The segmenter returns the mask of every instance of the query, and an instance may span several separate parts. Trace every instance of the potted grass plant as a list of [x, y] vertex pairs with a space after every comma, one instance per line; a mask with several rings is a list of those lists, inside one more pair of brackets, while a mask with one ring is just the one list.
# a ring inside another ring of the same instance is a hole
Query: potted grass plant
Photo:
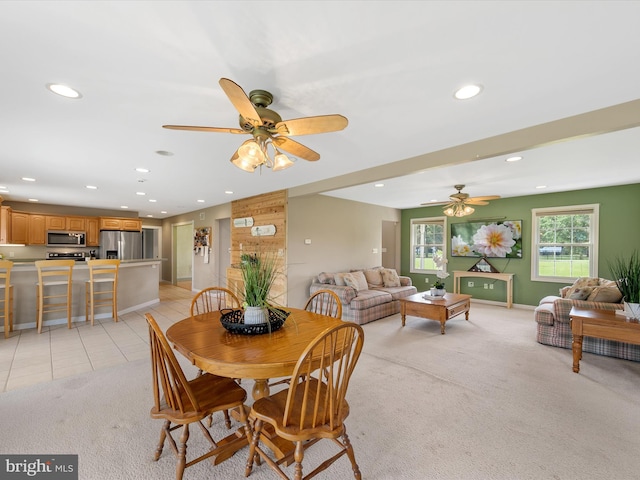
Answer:
[[609, 267], [619, 290], [622, 293], [625, 306], [625, 313], [629, 318], [640, 319], [640, 256], [636, 250], [628, 259], [620, 256], [610, 263]]
[[244, 324], [254, 324], [267, 323], [268, 318], [269, 300], [270, 291], [277, 277], [278, 268], [276, 255], [260, 254], [243, 254], [241, 257], [241, 263], [240, 267], [244, 286]]

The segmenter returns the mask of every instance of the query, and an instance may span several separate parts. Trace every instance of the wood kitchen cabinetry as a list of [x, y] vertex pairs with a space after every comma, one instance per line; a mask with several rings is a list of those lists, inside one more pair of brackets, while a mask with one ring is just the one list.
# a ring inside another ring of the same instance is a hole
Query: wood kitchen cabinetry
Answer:
[[142, 231], [142, 220], [134, 218], [101, 217], [63, 216], [13, 211], [9, 206], [0, 206], [0, 244], [7, 244], [12, 243], [30, 245], [47, 245], [47, 231], [74, 231], [86, 233], [86, 247], [99, 247], [100, 230]]
[[85, 217], [65, 216], [58, 216], [46, 215], [46, 230], [71, 231], [77, 231], [84, 232], [86, 227], [85, 226]]
[[134, 231], [141, 231], [141, 220], [139, 219], [128, 218], [106, 217], [100, 217], [100, 230], [111, 230]]
[[88, 247], [99, 246], [99, 230], [100, 232], [99, 223], [99, 218], [95, 217], [88, 217], [85, 219], [86, 233], [86, 242]]
[[17, 212], [12, 212], [11, 219], [11, 233], [10, 242], [17, 244], [27, 244], [28, 238], [28, 230], [29, 216], [27, 213]]
[[11, 220], [12, 212], [11, 208], [3, 205], [0, 209], [0, 244], [4, 244], [11, 243], [11, 239], [12, 227]]
[[29, 219], [27, 239], [27, 245], [46, 245], [46, 216], [41, 214], [29, 214]]

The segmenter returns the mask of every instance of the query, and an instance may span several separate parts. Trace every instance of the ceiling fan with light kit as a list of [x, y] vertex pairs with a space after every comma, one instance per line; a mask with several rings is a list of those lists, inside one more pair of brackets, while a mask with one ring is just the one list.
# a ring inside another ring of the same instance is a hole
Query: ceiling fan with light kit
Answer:
[[471, 197], [466, 193], [462, 193], [462, 189], [464, 189], [465, 185], [455, 185], [454, 187], [458, 192], [449, 196], [450, 200], [449, 201], [421, 203], [424, 206], [433, 206], [444, 205], [445, 207], [443, 213], [448, 216], [461, 217], [472, 214], [475, 210], [471, 205], [481, 206], [488, 205], [488, 201], [498, 199], [501, 197], [497, 195]]
[[[283, 121], [278, 113], [268, 108], [273, 100], [273, 94], [264, 90], [252, 90], [248, 96], [239, 85], [229, 79], [221, 78], [219, 83], [226, 95], [239, 113], [239, 128], [229, 128], [198, 126], [162, 125], [168, 129], [239, 134], [250, 134], [253, 138], [244, 142], [233, 155], [230, 160], [236, 167], [252, 173], [258, 167], [264, 166], [275, 171], [286, 169], [295, 163], [283, 151], [293, 156], [309, 161], [316, 161], [321, 158], [318, 153], [289, 137], [294, 136], [324, 133], [343, 130], [348, 124], [347, 118], [338, 114], [307, 117]], [[269, 154], [269, 146], [273, 151], [273, 158]]]

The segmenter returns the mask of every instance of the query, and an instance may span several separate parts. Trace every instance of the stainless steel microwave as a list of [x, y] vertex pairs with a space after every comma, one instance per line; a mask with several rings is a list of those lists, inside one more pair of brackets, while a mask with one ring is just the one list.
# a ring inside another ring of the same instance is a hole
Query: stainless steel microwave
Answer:
[[62, 231], [47, 231], [47, 246], [82, 247], [86, 247], [86, 232]]

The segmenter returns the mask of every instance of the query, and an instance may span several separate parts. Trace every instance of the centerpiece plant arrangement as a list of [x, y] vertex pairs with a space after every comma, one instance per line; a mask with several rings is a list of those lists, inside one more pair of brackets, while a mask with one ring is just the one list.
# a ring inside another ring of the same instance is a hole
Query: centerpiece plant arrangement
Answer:
[[640, 320], [640, 254], [636, 251], [627, 259], [618, 256], [609, 266], [618, 288], [622, 294], [625, 307], [625, 314], [630, 318], [636, 320]]
[[244, 300], [243, 304], [244, 312], [244, 324], [253, 324], [268, 323], [269, 310], [277, 313], [281, 311], [274, 307], [270, 297], [270, 292], [278, 275], [278, 260], [275, 255], [263, 254], [242, 254], [240, 267], [244, 286]]

